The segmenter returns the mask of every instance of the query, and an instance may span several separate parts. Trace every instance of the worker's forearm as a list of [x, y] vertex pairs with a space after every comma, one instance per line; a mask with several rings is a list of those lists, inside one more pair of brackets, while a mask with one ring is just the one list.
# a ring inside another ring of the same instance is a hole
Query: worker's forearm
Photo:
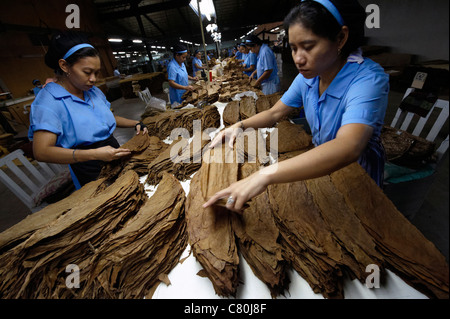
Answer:
[[271, 70], [273, 69], [265, 71], [257, 80], [257, 83], [260, 84], [264, 81], [270, 78], [271, 75], [273, 70]]
[[83, 162], [93, 160], [97, 160], [96, 155], [95, 149], [86, 150], [74, 149], [67, 149], [60, 147], [55, 146], [51, 146], [46, 148], [39, 151], [38, 150], [34, 150], [36, 160], [41, 162], [61, 164], [71, 164], [79, 162]]
[[[254, 129], [271, 127], [274, 125], [273, 124], [278, 120], [273, 117], [269, 111], [263, 111], [241, 122], [243, 123], [244, 129], [250, 128], [254, 128]], [[240, 122], [235, 125], [240, 126]]]
[[117, 127], [124, 128], [130, 128], [135, 127], [136, 124], [140, 122], [139, 121], [127, 119], [119, 116], [115, 116], [116, 122]]
[[170, 82], [169, 83], [169, 84], [172, 88], [182, 90], [187, 90], [187, 87], [179, 84], [173, 81], [172, 81]]
[[248, 68], [243, 70], [245, 71], [243, 72], [253, 72], [254, 70], [254, 66], [253, 65]]

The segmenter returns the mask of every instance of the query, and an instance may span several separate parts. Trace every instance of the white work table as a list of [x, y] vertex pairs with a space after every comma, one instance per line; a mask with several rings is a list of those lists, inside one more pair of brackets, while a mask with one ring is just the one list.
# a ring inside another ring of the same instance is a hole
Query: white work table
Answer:
[[[203, 267], [196, 259], [191, 251], [189, 244], [180, 258], [180, 262], [168, 275], [171, 284], [167, 286], [164, 282], [159, 285], [153, 295], [152, 299], [234, 299], [233, 297], [225, 298], [216, 295], [212, 284], [209, 278], [196, 275]], [[344, 282], [344, 295], [346, 299], [428, 299], [428, 297], [413, 288], [407, 284], [399, 277], [391, 271], [387, 270], [384, 274], [385, 278], [381, 278], [380, 288], [368, 288], [365, 284], [355, 280], [346, 279]], [[237, 289], [236, 299], [272, 299], [270, 292], [267, 286], [254, 275], [251, 269], [240, 253], [240, 274], [239, 272], [240, 283]], [[290, 282], [289, 286], [284, 295], [279, 296], [277, 299], [324, 299], [323, 295], [314, 293], [309, 285], [293, 268], [289, 268], [288, 275]], [[227, 103], [220, 103], [218, 102], [214, 104], [218, 109], [222, 117], [223, 111]], [[189, 194], [190, 180], [181, 182], [187, 196]], [[145, 186], [148, 195], [152, 196], [157, 187]], [[224, 127], [222, 118], [221, 120], [221, 126], [216, 132], [220, 131]], [[140, 178], [144, 184], [146, 176]]]

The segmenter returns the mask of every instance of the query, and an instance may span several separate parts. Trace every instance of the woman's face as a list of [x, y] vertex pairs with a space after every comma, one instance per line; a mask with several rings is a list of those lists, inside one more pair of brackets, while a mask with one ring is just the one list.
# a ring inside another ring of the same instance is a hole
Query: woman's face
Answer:
[[180, 65], [186, 61], [187, 56], [187, 52], [186, 52], [182, 54], [177, 54], [175, 55], [175, 59]]
[[254, 46], [250, 46], [251, 53], [252, 52], [256, 54], [258, 54], [260, 50], [261, 46], [257, 45], [252, 45]]
[[297, 23], [289, 26], [289, 42], [291, 49], [294, 62], [300, 73], [306, 78], [310, 79], [323, 74], [339, 61], [338, 48], [339, 50], [339, 44], [328, 39], [314, 34], [311, 30], [306, 28], [301, 23]]
[[69, 73], [68, 78], [72, 85], [77, 88], [83, 91], [88, 90], [94, 86], [99, 75], [101, 66], [100, 57], [86, 57], [80, 59], [71, 66], [68, 69], [66, 73]]
[[196, 52], [198, 53], [194, 56], [198, 59], [200, 59], [202, 54], [200, 53], [202, 52]]

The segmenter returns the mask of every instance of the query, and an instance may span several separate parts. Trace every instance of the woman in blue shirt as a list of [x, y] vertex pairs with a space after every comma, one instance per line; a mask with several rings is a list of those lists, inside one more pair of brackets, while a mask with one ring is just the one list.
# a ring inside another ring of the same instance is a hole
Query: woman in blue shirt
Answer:
[[29, 137], [33, 142], [33, 152], [36, 159], [43, 162], [69, 164], [74, 184], [77, 189], [98, 177], [104, 162], [119, 159], [130, 154], [130, 150], [122, 149], [112, 134], [116, 127], [135, 127], [139, 135], [140, 131], [147, 132], [147, 128], [138, 121], [126, 119], [118, 116], [114, 116], [110, 109], [110, 104], [100, 89], [94, 86], [100, 71], [101, 64], [98, 51], [88, 43], [86, 38], [76, 33], [66, 32], [57, 34], [53, 39], [44, 60], [48, 66], [55, 70], [56, 82], [50, 82], [41, 90], [31, 106], [30, 119]]
[[250, 77], [251, 79], [256, 75], [257, 80], [256, 85], [261, 86], [261, 89], [264, 94], [267, 95], [273, 94], [280, 91], [280, 80], [278, 76], [278, 70], [276, 58], [273, 52], [268, 45], [264, 43], [255, 35], [251, 35], [246, 41], [246, 44], [257, 57], [257, 62], [256, 69]]
[[250, 51], [249, 47], [246, 46], [246, 44], [240, 44], [242, 45], [240, 46], [244, 48], [244, 54], [246, 54], [245, 59], [243, 63], [244, 67], [244, 74], [248, 75], [250, 78], [252, 74], [256, 69], [257, 59], [256, 54]]
[[269, 166], [217, 193], [203, 206], [211, 205], [220, 198], [228, 197], [227, 206], [230, 210], [240, 211], [245, 202], [264, 191], [269, 184], [286, 183], [320, 177], [331, 173], [357, 161], [381, 188], [383, 181], [384, 159], [384, 151], [379, 138], [386, 110], [389, 88], [389, 77], [380, 66], [371, 60], [362, 57], [358, 49], [363, 44], [364, 34], [365, 11], [356, 0], [306, 0], [292, 10], [285, 20], [285, 27], [288, 31], [291, 50], [295, 64], [300, 73], [284, 96], [270, 110], [260, 113], [221, 132], [212, 143], [211, 147], [220, 144], [224, 137], [229, 138], [231, 148], [240, 129], [269, 127], [291, 112], [292, 108], [304, 106], [306, 117], [311, 128], [315, 148], [293, 158], [281, 162], [274, 166]]
[[185, 63], [187, 56], [187, 49], [183, 44], [178, 44], [174, 46], [173, 53], [173, 58], [169, 64], [167, 69], [168, 75], [168, 80], [170, 87], [169, 91], [170, 101], [172, 105], [176, 102], [180, 104], [183, 102], [182, 96], [187, 90], [191, 91], [195, 88], [189, 85], [189, 79], [194, 81], [199, 80], [195, 77], [192, 77], [188, 75]]
[[193, 77], [196, 77], [196, 73], [199, 71], [206, 69], [206, 67], [204, 67], [202, 62], [201, 59], [201, 55], [202, 57], [201, 51], [197, 50], [196, 50], [194, 54], [194, 57], [192, 62], [193, 72]]

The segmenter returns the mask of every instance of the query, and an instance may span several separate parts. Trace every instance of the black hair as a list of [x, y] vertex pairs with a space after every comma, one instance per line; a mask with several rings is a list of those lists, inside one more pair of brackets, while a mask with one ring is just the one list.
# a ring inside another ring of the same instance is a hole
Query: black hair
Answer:
[[[287, 32], [290, 26], [297, 23], [301, 23], [304, 27], [310, 29], [314, 34], [328, 39], [331, 41], [336, 41], [341, 28], [335, 17], [323, 6], [320, 3], [310, 0], [300, 2], [302, 3], [291, 10], [284, 20], [284, 27]], [[366, 13], [364, 9], [357, 0], [330, 0], [340, 13], [344, 21], [344, 25], [348, 27], [349, 31], [348, 39], [341, 51], [342, 56], [346, 57], [352, 52], [365, 43], [364, 26], [366, 17]]]
[[187, 48], [184, 44], [180, 43], [174, 45], [172, 51], [174, 55], [180, 55], [180, 54], [176, 52], [178, 52], [187, 50]]
[[[45, 61], [46, 65], [54, 70], [56, 75], [61, 75], [64, 73], [61, 69], [59, 65], [59, 60], [63, 58], [66, 53], [73, 47], [79, 44], [85, 43], [89, 44], [88, 37], [83, 34], [75, 32], [69, 31], [63, 31], [55, 34], [52, 38], [47, 52], [45, 56]], [[65, 60], [69, 66], [71, 66], [81, 59], [87, 57], [99, 57], [99, 52], [95, 49], [87, 47], [89, 48], [83, 48], [77, 51], [70, 56]]]
[[248, 44], [249, 43], [258, 45], [262, 45], [263, 43], [263, 42], [258, 36], [251, 34], [253, 35], [248, 36], [246, 40], [251, 42], [247, 42], [247, 46]]

